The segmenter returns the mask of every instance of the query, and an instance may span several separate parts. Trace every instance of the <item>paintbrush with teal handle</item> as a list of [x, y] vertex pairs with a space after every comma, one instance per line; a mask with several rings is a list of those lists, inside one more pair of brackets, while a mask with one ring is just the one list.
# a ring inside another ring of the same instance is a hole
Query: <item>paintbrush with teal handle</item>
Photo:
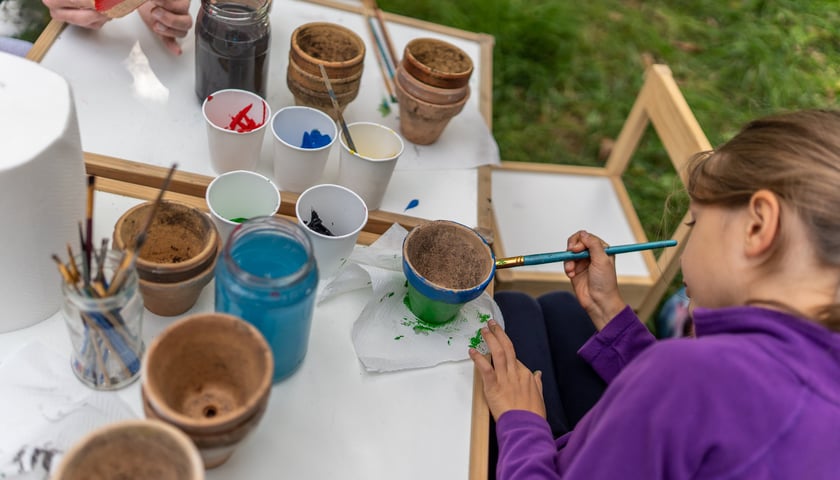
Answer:
[[[589, 250], [584, 250], [580, 252], [567, 251], [535, 254], [495, 259], [495, 269], [534, 265], [584, 259], [589, 257]], [[611, 246], [607, 247], [605, 250], [608, 255], [613, 255], [625, 253], [676, 246], [677, 240], [664, 240], [650, 242]]]

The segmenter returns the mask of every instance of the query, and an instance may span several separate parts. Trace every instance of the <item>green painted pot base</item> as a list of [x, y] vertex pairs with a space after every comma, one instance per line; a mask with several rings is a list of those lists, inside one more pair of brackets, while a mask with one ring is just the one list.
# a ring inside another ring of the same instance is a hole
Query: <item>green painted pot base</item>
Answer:
[[432, 300], [421, 294], [409, 283], [408, 288], [407, 305], [410, 311], [421, 320], [427, 323], [438, 325], [446, 323], [454, 319], [464, 304], [453, 304]]

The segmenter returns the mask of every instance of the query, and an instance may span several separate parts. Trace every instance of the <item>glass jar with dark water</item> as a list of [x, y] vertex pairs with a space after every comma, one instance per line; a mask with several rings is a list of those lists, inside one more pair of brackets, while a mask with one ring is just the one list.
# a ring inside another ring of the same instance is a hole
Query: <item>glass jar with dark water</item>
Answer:
[[201, 0], [201, 5], [196, 19], [195, 90], [199, 101], [203, 101], [209, 95], [216, 91], [231, 88], [247, 90], [266, 98], [266, 87], [269, 62], [270, 38], [270, 28], [269, 13], [272, 0]]
[[215, 273], [215, 311], [235, 315], [256, 326], [270, 344], [274, 358], [274, 372], [273, 379], [275, 383], [291, 375], [301, 364], [307, 351], [318, 280], [317, 267], [310, 240], [301, 225], [275, 216], [251, 218], [234, 229], [217, 262]]

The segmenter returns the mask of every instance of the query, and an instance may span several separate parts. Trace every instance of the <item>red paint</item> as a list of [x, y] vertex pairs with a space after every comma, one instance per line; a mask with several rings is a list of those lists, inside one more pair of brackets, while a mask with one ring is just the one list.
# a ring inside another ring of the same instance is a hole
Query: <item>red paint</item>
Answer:
[[265, 110], [265, 104], [263, 101], [263, 120], [259, 123], [255, 122], [248, 114], [254, 104], [249, 104], [232, 117], [230, 124], [226, 128], [237, 132], [244, 133], [249, 132], [262, 126], [265, 122], [266, 113]]
[[95, 0], [95, 9], [100, 12], [109, 10], [117, 5], [123, 1], [121, 0]]
[[209, 101], [213, 100], [213, 96], [212, 95], [208, 95], [207, 97], [207, 101]]

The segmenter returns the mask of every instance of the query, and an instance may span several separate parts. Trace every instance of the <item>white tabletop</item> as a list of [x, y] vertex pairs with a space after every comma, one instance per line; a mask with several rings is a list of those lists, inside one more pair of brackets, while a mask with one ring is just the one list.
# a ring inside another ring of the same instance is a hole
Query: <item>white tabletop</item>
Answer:
[[[470, 420], [474, 369], [469, 361], [442, 364], [435, 367], [383, 374], [368, 374], [357, 359], [350, 337], [351, 327], [371, 295], [371, 289], [362, 289], [335, 297], [315, 307], [308, 353], [300, 369], [291, 377], [273, 387], [269, 407], [257, 430], [249, 436], [226, 464], [207, 473], [207, 478], [281, 478], [418, 479], [467, 477], [470, 457]], [[73, 89], [84, 151], [166, 167], [177, 161], [183, 170], [213, 176], [207, 157], [206, 135], [198, 101], [193, 92], [194, 50], [192, 32], [182, 43], [184, 55], [172, 57], [134, 14], [94, 32], [74, 27], [65, 28], [40, 62], [66, 78]], [[419, 199], [421, 204], [406, 214], [429, 219], [449, 219], [477, 226], [477, 164], [498, 163], [498, 150], [479, 112], [479, 67], [471, 83], [474, 93], [461, 115], [454, 118], [436, 146], [424, 147], [408, 144], [408, 161], [399, 163], [383, 203], [383, 210], [401, 213], [412, 199]], [[369, 42], [363, 16], [293, 0], [276, 0], [272, 12], [272, 47], [268, 99], [273, 110], [294, 103], [284, 82], [290, 33], [296, 25], [314, 21], [331, 21], [348, 26]], [[17, 348], [34, 339], [68, 359], [72, 348], [60, 313], [34, 326], [0, 335], [0, 365]], [[369, 46], [360, 96], [345, 112], [348, 121], [375, 121], [396, 126], [396, 115], [379, 119], [376, 107], [384, 89], [374, 56], [377, 51]], [[99, 191], [96, 197], [94, 238], [109, 237], [117, 217], [140, 200]], [[400, 23], [388, 26], [398, 51], [412, 38], [426, 36], [441, 38], [462, 47], [478, 64], [482, 56], [478, 42]], [[143, 335], [147, 342], [173, 321], [145, 311]], [[142, 416], [138, 382], [113, 394], [126, 401], [137, 416]], [[209, 284], [190, 314], [213, 310], [213, 283]], [[268, 134], [258, 170], [271, 176], [271, 148]], [[333, 152], [323, 180], [330, 181], [337, 173], [337, 151]], [[199, 2], [193, 1], [193, 14]], [[73, 375], [68, 364], [66, 375]]]
[[[335, 478], [358, 479], [396, 479], [466, 478], [468, 473], [470, 422], [473, 369], [470, 361], [441, 364], [435, 367], [381, 374], [367, 373], [356, 357], [350, 334], [352, 325], [370, 297], [371, 289], [362, 289], [327, 300], [315, 308], [308, 352], [299, 370], [286, 380], [273, 386], [268, 408], [260, 424], [225, 464], [207, 472], [207, 479], [251, 479], [274, 478], [315, 479]], [[0, 335], [0, 365], [17, 349], [33, 340], [68, 359], [66, 378], [74, 378], [69, 363], [71, 347], [63, 316], [59, 313], [34, 326]], [[109, 237], [117, 217], [139, 200], [98, 192], [96, 196], [94, 238]], [[172, 322], [173, 318], [161, 317], [144, 311], [143, 337], [147, 343]], [[125, 401], [138, 417], [143, 417], [139, 381], [112, 394]], [[185, 314], [213, 311], [213, 282], [204, 289], [197, 304]]]
[[[89, 152], [166, 167], [177, 161], [181, 170], [215, 176], [209, 162], [205, 125], [199, 102], [194, 92], [194, 29], [180, 42], [184, 53], [178, 57], [171, 55], [143, 24], [137, 14], [107, 23], [100, 31], [90, 31], [71, 26], [63, 29], [40, 63], [65, 77], [72, 87], [78, 112], [83, 150]], [[419, 218], [452, 220], [477, 227], [477, 165], [499, 163], [498, 148], [480, 111], [480, 98], [482, 45], [478, 41], [398, 23], [390, 23], [389, 32], [399, 56], [405, 46], [414, 37], [433, 37], [443, 39], [463, 49], [477, 65], [470, 80], [471, 96], [462, 112], [451, 120], [439, 140], [428, 147], [407, 142], [380, 209], [401, 214], [413, 199], [419, 200], [418, 206], [405, 213]], [[378, 108], [386, 92], [376, 59], [377, 50], [371, 43], [363, 15], [301, 1], [275, 0], [271, 12], [272, 35], [266, 100], [273, 111], [295, 103], [285, 81], [291, 33], [298, 26], [315, 20], [341, 24], [358, 33], [368, 46], [358, 98], [348, 105], [344, 115], [346, 122], [367, 121], [381, 123], [399, 131], [397, 104], [392, 104], [392, 113], [383, 117]], [[273, 177], [272, 134], [267, 131], [257, 172]], [[334, 145], [321, 183], [336, 181], [338, 169], [338, 147]], [[201, 2], [193, 0], [191, 8], [194, 15]]]

